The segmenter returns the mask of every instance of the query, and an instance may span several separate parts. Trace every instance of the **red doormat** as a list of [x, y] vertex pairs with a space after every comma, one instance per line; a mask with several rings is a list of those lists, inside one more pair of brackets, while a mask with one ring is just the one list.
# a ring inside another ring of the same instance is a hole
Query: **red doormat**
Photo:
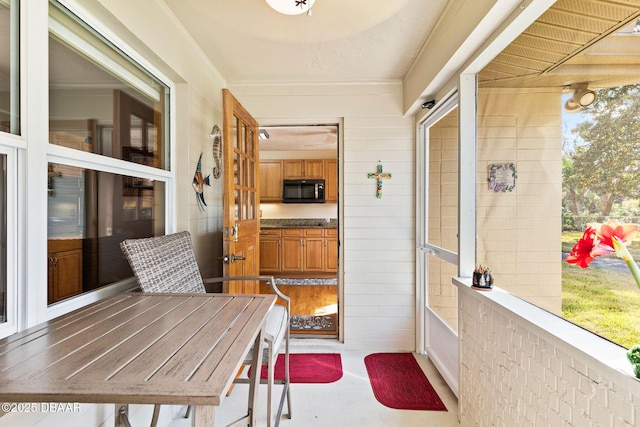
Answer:
[[[330, 383], [339, 380], [343, 374], [340, 354], [334, 353], [295, 353], [290, 355], [290, 383]], [[274, 374], [274, 379], [284, 379], [284, 354], [279, 354], [275, 365]], [[261, 379], [267, 379], [267, 365], [262, 365]], [[251, 375], [251, 371], [249, 371], [249, 376]]]
[[377, 353], [366, 356], [364, 360], [375, 397], [379, 402], [388, 407], [396, 409], [423, 410], [446, 411], [447, 409], [426, 377], [412, 353]]

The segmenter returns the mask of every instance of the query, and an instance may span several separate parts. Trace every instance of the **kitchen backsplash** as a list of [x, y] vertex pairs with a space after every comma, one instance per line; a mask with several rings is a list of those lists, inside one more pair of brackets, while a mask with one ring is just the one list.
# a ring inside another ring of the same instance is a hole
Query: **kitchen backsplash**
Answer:
[[263, 203], [260, 205], [261, 217], [262, 220], [269, 219], [279, 219], [296, 218], [303, 219], [307, 218], [311, 219], [316, 218], [327, 218], [336, 219], [338, 215], [338, 205], [335, 203], [313, 204], [293, 204], [271, 203]]

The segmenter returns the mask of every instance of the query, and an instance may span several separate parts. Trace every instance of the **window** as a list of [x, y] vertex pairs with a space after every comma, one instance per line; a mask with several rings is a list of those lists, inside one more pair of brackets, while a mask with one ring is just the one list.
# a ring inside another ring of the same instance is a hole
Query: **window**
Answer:
[[[638, 222], [633, 213], [640, 197], [639, 189], [637, 130], [640, 126], [637, 110], [622, 110], [635, 108], [640, 74], [628, 64], [638, 64], [632, 53], [640, 50], [640, 39], [635, 32], [636, 20], [627, 10], [620, 10], [620, 25], [612, 26], [610, 32], [604, 32], [602, 39], [584, 40], [585, 46], [573, 55], [558, 55], [554, 63], [543, 63], [540, 54], [551, 50], [550, 45], [536, 46], [537, 36], [546, 29], [543, 22], [533, 24], [478, 74], [477, 261], [492, 268], [496, 285], [527, 301], [626, 347], [638, 341], [635, 320], [640, 310], [640, 293], [628, 271], [615, 272], [607, 266], [574, 267], [562, 261], [563, 257], [582, 234], [586, 222], [614, 219], [624, 222]], [[515, 178], [515, 185], [494, 185], [490, 182], [491, 172], [501, 167]], [[598, 101], [592, 104], [566, 101], [585, 90], [593, 90], [599, 94]], [[579, 154], [600, 142], [605, 142], [587, 159]], [[615, 171], [611, 159], [629, 161]], [[565, 35], [578, 34], [580, 28], [567, 29]], [[625, 104], [622, 94], [626, 86], [629, 97]], [[631, 340], [622, 337], [626, 330]]]
[[7, 323], [7, 293], [8, 289], [7, 284], [7, 201], [7, 156], [3, 154], [0, 157], [0, 244], [0, 323]]
[[50, 8], [49, 59], [50, 143], [167, 170], [169, 167], [167, 121], [168, 87], [137, 64], [115, 47], [54, 2]]
[[[169, 175], [168, 111], [169, 87], [55, 1], [50, 2], [49, 14], [49, 143], [66, 149], [52, 148], [55, 160], [48, 163], [48, 245], [48, 304], [53, 304], [131, 277], [132, 273], [118, 245], [125, 239], [147, 237], [165, 234], [166, 191]], [[105, 162], [103, 155], [111, 159]]]
[[18, 0], [0, 0], [0, 131], [19, 135], [20, 129], [19, 59], [19, 17]]

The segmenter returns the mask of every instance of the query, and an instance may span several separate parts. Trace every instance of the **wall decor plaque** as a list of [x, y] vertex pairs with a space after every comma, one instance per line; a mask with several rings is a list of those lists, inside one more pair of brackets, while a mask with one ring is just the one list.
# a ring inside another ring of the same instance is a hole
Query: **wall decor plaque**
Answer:
[[494, 163], [488, 165], [488, 171], [489, 175], [488, 179], [489, 185], [489, 190], [496, 192], [510, 192], [514, 190], [517, 176], [515, 164], [513, 163]]

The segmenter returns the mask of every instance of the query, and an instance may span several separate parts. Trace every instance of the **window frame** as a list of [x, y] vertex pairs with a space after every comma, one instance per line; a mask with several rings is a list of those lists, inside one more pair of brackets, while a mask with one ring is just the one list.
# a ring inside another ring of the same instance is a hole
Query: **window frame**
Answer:
[[42, 2], [23, 1], [20, 32], [21, 38], [21, 120], [23, 132], [21, 136], [0, 134], [0, 148], [9, 140], [9, 144], [18, 148], [15, 184], [18, 201], [14, 220], [19, 231], [14, 235], [17, 270], [14, 280], [15, 294], [12, 302], [15, 306], [16, 327], [14, 331], [20, 331], [71, 311], [113, 294], [132, 289], [136, 286], [135, 280], [130, 278], [52, 305], [47, 305], [47, 224], [48, 212], [40, 207], [47, 197], [47, 165], [51, 162], [111, 173], [133, 176], [161, 181], [165, 183], [165, 230], [170, 233], [175, 227], [175, 197], [176, 161], [175, 157], [176, 99], [176, 86], [173, 81], [92, 15], [88, 13], [74, 0], [56, 1], [99, 35], [111, 43], [130, 60], [135, 62], [165, 85], [168, 89], [164, 126], [165, 126], [168, 159], [167, 170], [156, 169], [101, 155], [49, 144], [48, 123], [49, 84], [48, 73], [42, 73], [42, 69], [48, 70], [49, 16], [50, 1]]

